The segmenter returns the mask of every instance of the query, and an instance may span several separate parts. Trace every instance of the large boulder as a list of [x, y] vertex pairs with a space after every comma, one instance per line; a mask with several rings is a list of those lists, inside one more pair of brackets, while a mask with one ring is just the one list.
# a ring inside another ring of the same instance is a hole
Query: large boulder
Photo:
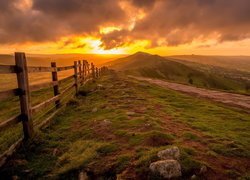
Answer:
[[159, 160], [161, 161], [157, 161], [150, 164], [150, 170], [154, 173], [159, 174], [163, 177], [168, 179], [172, 178], [176, 178], [181, 176], [181, 167], [178, 161], [174, 160]]
[[157, 154], [160, 159], [165, 160], [169, 160], [173, 159], [174, 160], [178, 160], [180, 156], [180, 152], [178, 147], [174, 146], [172, 147], [158, 152], [158, 154]]

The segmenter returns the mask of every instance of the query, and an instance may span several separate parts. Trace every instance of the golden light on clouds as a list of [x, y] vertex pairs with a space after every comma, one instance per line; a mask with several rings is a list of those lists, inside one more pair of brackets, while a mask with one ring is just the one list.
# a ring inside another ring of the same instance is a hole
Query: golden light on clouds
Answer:
[[239, 55], [250, 55], [250, 0], [224, 0], [202, 1], [192, 0], [188, 1], [156, 0], [107, 0], [103, 1], [95, 0], [91, 1], [81, 0], [70, 1], [66, 0], [14, 0], [8, 1], [4, 0], [0, 0], [0, 53], [12, 53], [15, 51], [24, 51], [30, 53], [37, 53], [41, 54], [54, 53], [78, 53], [119, 54], [125, 54], [143, 51], [164, 55], [181, 54], [190, 54]]
[[119, 27], [111, 26], [107, 26], [109, 27], [101, 27], [99, 31], [101, 34], [107, 34], [117, 30], [118, 31], [122, 29]]

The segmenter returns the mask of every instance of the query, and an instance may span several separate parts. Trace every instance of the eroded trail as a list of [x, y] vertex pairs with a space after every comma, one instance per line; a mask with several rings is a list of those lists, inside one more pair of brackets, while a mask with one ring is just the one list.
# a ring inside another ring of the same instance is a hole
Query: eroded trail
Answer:
[[192, 96], [205, 98], [217, 102], [227, 105], [243, 109], [247, 112], [250, 113], [250, 96], [237, 94], [224, 92], [214, 90], [210, 90], [181, 84], [169, 82], [161, 80], [148, 78], [141, 77], [129, 76], [136, 79], [145, 81], [158, 85], [162, 87], [167, 88], [181, 92], [188, 94]]

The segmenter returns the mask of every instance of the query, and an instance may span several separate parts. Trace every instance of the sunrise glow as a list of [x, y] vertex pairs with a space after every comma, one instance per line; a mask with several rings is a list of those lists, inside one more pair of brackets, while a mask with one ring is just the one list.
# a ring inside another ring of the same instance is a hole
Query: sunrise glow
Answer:
[[68, 53], [119, 54], [126, 54], [141, 51], [162, 55], [189, 54], [238, 55], [250, 55], [250, 49], [249, 16], [243, 14], [248, 14], [248, 6], [233, 0], [228, 3], [223, 4], [216, 0], [208, 4], [192, 0], [188, 4], [169, 1], [118, 1], [111, 0], [81, 6], [81, 1], [72, 2], [66, 1], [62, 4], [51, 1], [31, 0], [17, 0], [13, 1], [9, 1], [1, 5], [2, 9], [1, 12], [3, 18], [0, 19], [0, 53], [11, 53], [18, 50], [31, 53], [46, 54]]

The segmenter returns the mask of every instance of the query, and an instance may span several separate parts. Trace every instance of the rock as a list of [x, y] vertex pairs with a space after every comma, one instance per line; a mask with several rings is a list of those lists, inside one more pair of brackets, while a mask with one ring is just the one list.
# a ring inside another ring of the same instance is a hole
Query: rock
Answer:
[[31, 173], [33, 171], [31, 169], [27, 169], [22, 171], [24, 173]]
[[88, 180], [89, 179], [87, 173], [85, 171], [81, 171], [79, 174], [78, 180]]
[[158, 154], [157, 154], [160, 159], [165, 160], [171, 159], [178, 160], [180, 156], [180, 152], [178, 147], [174, 146], [172, 147], [158, 152]]
[[165, 178], [169, 179], [172, 178], [176, 178], [181, 176], [181, 167], [178, 161], [174, 160], [160, 160], [162, 161], [157, 161], [150, 164], [150, 167], [149, 167], [152, 172], [155, 173], [159, 174]]
[[193, 180], [197, 179], [197, 176], [196, 175], [192, 175], [190, 179]]
[[96, 107], [92, 109], [92, 111], [93, 113], [97, 112], [98, 109]]
[[200, 170], [200, 174], [203, 174], [207, 172], [207, 167], [204, 165], [203, 164]]

